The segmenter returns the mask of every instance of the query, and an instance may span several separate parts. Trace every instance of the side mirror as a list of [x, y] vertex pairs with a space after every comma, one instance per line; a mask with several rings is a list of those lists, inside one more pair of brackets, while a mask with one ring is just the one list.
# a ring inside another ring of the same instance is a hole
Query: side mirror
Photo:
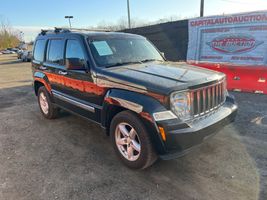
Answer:
[[77, 58], [67, 58], [65, 64], [66, 62], [66, 69], [69, 70], [85, 70], [85, 61], [81, 59]]
[[165, 53], [164, 52], [160, 52], [161, 56], [166, 60]]

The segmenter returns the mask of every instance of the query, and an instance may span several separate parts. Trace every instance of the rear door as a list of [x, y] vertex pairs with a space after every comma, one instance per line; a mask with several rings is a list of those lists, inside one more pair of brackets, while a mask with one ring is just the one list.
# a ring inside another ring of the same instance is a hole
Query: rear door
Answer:
[[64, 38], [52, 38], [54, 39], [49, 39], [48, 42], [46, 52], [46, 58], [44, 63], [43, 64], [43, 69], [48, 78], [49, 81], [51, 85], [52, 91], [64, 91], [64, 79], [63, 81], [65, 68], [64, 63], [64, 42], [65, 42]]
[[[32, 64], [32, 67], [34, 71], [41, 70], [42, 72], [43, 68], [43, 63], [45, 55], [45, 50], [47, 41], [44, 39], [38, 39], [35, 41], [34, 48]], [[22, 57], [22, 54], [21, 55]]]

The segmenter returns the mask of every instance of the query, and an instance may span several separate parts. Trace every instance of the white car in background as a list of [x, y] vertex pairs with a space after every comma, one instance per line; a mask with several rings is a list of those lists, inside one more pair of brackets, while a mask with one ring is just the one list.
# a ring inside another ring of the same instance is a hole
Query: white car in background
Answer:
[[22, 55], [24, 51], [22, 50], [18, 50], [17, 53], [17, 58], [20, 59], [21, 59]]
[[24, 51], [21, 56], [22, 61], [25, 62], [30, 62], [32, 58], [32, 51]]
[[2, 54], [12, 54], [12, 51], [8, 50], [4, 50], [0, 52], [2, 52]]

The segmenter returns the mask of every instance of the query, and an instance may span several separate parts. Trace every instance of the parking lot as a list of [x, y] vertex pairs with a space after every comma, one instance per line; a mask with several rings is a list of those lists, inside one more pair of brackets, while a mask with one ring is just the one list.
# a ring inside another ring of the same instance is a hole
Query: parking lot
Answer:
[[226, 200], [267, 199], [267, 95], [240, 93], [233, 93], [236, 97], [239, 107], [239, 111], [236, 122], [226, 127], [197, 150], [181, 158], [168, 161], [159, 161], [148, 169], [141, 171], [136, 171], [126, 168], [116, 157], [110, 144], [109, 139], [98, 126], [76, 116], [62, 112], [59, 118], [51, 121], [44, 119], [39, 111], [36, 98], [31, 85], [32, 81], [30, 63], [16, 61], [16, 56], [0, 55], [0, 200], [25, 199], [124, 199], [181, 199]]

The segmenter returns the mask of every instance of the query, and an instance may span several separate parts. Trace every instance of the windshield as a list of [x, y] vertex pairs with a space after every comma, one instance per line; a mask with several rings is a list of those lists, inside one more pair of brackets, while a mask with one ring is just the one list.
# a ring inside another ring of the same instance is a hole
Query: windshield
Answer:
[[88, 42], [95, 61], [99, 67], [110, 67], [122, 65], [135, 63], [139, 63], [151, 61], [163, 61], [162, 57], [155, 47], [147, 40], [143, 38], [107, 38], [103, 39], [99, 39]]

